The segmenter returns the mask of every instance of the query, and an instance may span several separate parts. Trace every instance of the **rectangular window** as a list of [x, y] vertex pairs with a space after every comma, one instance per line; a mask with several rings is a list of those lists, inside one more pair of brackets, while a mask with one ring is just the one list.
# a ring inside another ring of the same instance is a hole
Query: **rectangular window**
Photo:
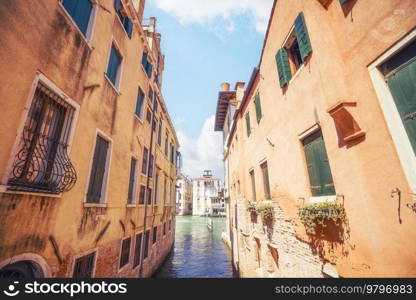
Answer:
[[148, 99], [150, 104], [153, 105], [154, 97], [155, 95], [153, 90], [151, 86], [149, 86], [148, 95]]
[[130, 38], [131, 38], [133, 29], [133, 24], [129, 17], [128, 17], [126, 12], [122, 4], [121, 5], [121, 0], [114, 0], [114, 4], [117, 15], [122, 24], [125, 31], [129, 37]]
[[166, 206], [167, 191], [167, 181], [165, 177], [164, 182], [164, 197], [163, 195], [164, 199], [164, 206]]
[[90, 22], [92, 12], [93, 8], [93, 5], [90, 0], [60, 0], [66, 10], [78, 27], [85, 37], [87, 36], [87, 33]]
[[87, 203], [103, 203], [104, 197], [103, 198], [104, 193], [105, 183], [107, 176], [108, 170], [108, 157], [110, 144], [105, 139], [98, 135], [97, 135], [95, 148], [91, 171], [90, 176], [89, 186], [87, 196]]
[[165, 155], [168, 156], [169, 140], [169, 136], [166, 132], [165, 141]]
[[158, 205], [158, 200], [159, 192], [158, 194], [159, 188], [159, 175], [157, 171], [155, 178], [155, 194], [154, 205]]
[[154, 161], [154, 157], [151, 153], [150, 155], [149, 171], [149, 177], [152, 178], [153, 176]]
[[254, 100], [256, 112], [257, 123], [259, 123], [262, 117], [262, 113], [260, 100], [260, 96], [258, 92], [257, 92], [255, 96], [255, 100]]
[[251, 133], [250, 117], [249, 112], [247, 112], [245, 116], [246, 124], [247, 136], [249, 137]]
[[154, 245], [157, 241], [157, 227], [156, 225], [153, 229], [153, 243]]
[[167, 226], [166, 221], [163, 225], [163, 236], [167, 235], [166, 234], [166, 230]]
[[114, 44], [112, 44], [111, 49], [110, 56], [107, 69], [106, 75], [107, 77], [116, 88], [118, 88], [120, 73], [121, 65], [122, 61], [122, 57], [120, 53], [117, 49]]
[[147, 204], [150, 205], [152, 204], [152, 189], [150, 188], [148, 188], [147, 193]]
[[147, 173], [147, 166], [148, 156], [149, 152], [148, 154], [148, 150], [145, 146], [144, 148], [143, 154], [142, 167], [142, 173], [146, 175]]
[[174, 164], [175, 158], [175, 149], [173, 144], [171, 142], [171, 148], [170, 161], [173, 165]]
[[146, 187], [143, 185], [141, 185], [140, 188], [139, 201], [139, 205], [144, 205], [145, 203], [145, 195]]
[[18, 147], [19, 147], [13, 165], [11, 176], [8, 181], [9, 190], [30, 191], [34, 192], [58, 194], [71, 189], [76, 181], [76, 172], [67, 154], [69, 136], [72, 129], [72, 125], [75, 109], [62, 98], [44, 85], [43, 83], [39, 82], [34, 94], [32, 103], [29, 110]]
[[170, 219], [169, 221], [169, 231], [171, 231], [171, 225], [172, 221]]
[[156, 132], [156, 130], [158, 126], [158, 120], [155, 118], [154, 117], [152, 124], [152, 128], [153, 132]]
[[141, 119], [142, 119], [143, 115], [143, 109], [144, 99], [145, 95], [141, 88], [139, 86], [138, 93], [136, 101], [136, 106], [135, 115]]
[[161, 146], [162, 132], [162, 120], [160, 120], [158, 130], [158, 135], [157, 142], [159, 146]]
[[144, 247], [144, 251], [143, 256], [145, 260], [148, 257], [150, 237], [150, 230], [147, 230], [145, 234]]
[[294, 24], [294, 30], [289, 36], [283, 48], [279, 49], [276, 55], [276, 62], [279, 76], [280, 86], [282, 88], [287, 84], [288, 84], [292, 77], [300, 67], [304, 63], [306, 59], [312, 51], [311, 43], [305, 21], [303, 11], [297, 17]]
[[269, 180], [268, 167], [267, 162], [266, 162], [261, 165], [261, 168], [263, 177], [264, 195], [264, 196], [266, 200], [270, 200], [271, 199], [270, 188]]
[[142, 65], [145, 71], [146, 75], [150, 78], [152, 75], [152, 71], [153, 67], [152, 65], [148, 60], [148, 53], [144, 51], [142, 57]]
[[307, 137], [303, 140], [303, 144], [310, 181], [312, 196], [322, 196], [335, 195], [335, 189], [334, 185], [331, 171], [323, 138], [321, 129]]
[[131, 242], [131, 238], [127, 238], [122, 241], [122, 243], [120, 257], [119, 268], [121, 268], [126, 265], [127, 265], [129, 261]]
[[148, 107], [146, 114], [146, 119], [149, 124], [151, 124], [152, 120], [152, 114], [150, 110], [149, 109]]
[[256, 200], [256, 188], [255, 181], [254, 170], [250, 171], [250, 177], [252, 189], [252, 201], [255, 202]]
[[140, 263], [141, 257], [140, 259], [141, 254], [142, 242], [142, 233], [138, 233], [140, 234], [137, 234], [135, 240], [135, 244], [134, 257], [133, 268], [134, 268], [141, 264]]
[[131, 158], [130, 175], [129, 179], [128, 198], [128, 204], [134, 204], [135, 202], [135, 188], [137, 179], [136, 176], [136, 170], [137, 160], [133, 158]]
[[93, 272], [95, 261], [95, 257], [96, 253], [95, 252], [88, 255], [76, 259], [73, 273], [73, 278], [84, 278], [84, 279], [93, 277]]

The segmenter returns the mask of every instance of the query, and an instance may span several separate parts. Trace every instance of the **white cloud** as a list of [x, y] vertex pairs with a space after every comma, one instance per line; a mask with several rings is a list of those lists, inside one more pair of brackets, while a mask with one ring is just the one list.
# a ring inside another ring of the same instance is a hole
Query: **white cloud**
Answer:
[[273, 0], [151, 0], [161, 9], [171, 14], [179, 20], [183, 24], [195, 23], [202, 24], [206, 24], [214, 21], [215, 19], [220, 18], [227, 21], [228, 27], [224, 29], [228, 31], [233, 28], [232, 17], [238, 15], [249, 13], [253, 19], [253, 25], [259, 33], [265, 33], [273, 2]]
[[223, 179], [223, 168], [222, 153], [223, 145], [221, 133], [214, 131], [215, 116], [210, 116], [205, 122], [198, 138], [194, 139], [190, 138], [181, 131], [176, 132], [181, 146], [180, 149], [183, 159], [183, 172], [187, 175], [193, 177], [197, 177], [202, 175], [204, 170], [212, 170], [214, 175]]
[[175, 126], [178, 126], [185, 123], [185, 118], [181, 117], [175, 117], [173, 123], [174, 121]]

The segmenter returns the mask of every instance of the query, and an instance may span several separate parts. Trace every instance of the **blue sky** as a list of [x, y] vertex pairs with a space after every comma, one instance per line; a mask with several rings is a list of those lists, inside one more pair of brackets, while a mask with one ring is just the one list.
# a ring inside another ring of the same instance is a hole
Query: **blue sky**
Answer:
[[193, 177], [199, 176], [204, 169], [212, 169], [215, 175], [222, 177], [222, 139], [221, 134], [213, 132], [213, 122], [220, 83], [230, 81], [232, 89], [236, 81], [248, 81], [252, 70], [258, 63], [264, 37], [264, 33], [273, 0], [147, 0], [144, 19], [154, 15], [157, 19], [157, 29], [162, 35], [162, 51], [165, 55], [165, 68], [162, 91], [178, 135], [184, 160], [184, 172]]

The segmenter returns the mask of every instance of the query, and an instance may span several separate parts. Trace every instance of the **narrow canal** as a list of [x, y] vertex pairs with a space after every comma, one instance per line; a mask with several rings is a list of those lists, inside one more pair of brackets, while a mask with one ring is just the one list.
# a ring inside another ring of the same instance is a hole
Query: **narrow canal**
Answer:
[[182, 217], [178, 216], [176, 219], [176, 228], [175, 247], [165, 262], [153, 277], [158, 278], [229, 278], [233, 277], [233, 271], [231, 261], [230, 251], [221, 240], [221, 234], [225, 228], [225, 218], [213, 218], [213, 231], [208, 230], [206, 218], [202, 217]]

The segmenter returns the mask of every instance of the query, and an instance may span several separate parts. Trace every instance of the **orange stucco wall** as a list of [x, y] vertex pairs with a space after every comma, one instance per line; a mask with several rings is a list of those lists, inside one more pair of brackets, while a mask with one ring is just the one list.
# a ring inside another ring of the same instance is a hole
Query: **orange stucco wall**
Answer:
[[[144, 206], [134, 205], [126, 207], [131, 157], [136, 157], [139, 183], [146, 185], [146, 177], [141, 174], [143, 147], [149, 148], [151, 128], [145, 119], [146, 110], [151, 104], [146, 96], [143, 121], [134, 116], [139, 85], [146, 95], [150, 84], [159, 96], [158, 120], [163, 120], [162, 145], [158, 147], [156, 133], [153, 140], [153, 151], [156, 165], [161, 175], [159, 185], [159, 206], [148, 206], [146, 231], [171, 220], [173, 229], [164, 238], [159, 227], [159, 243], [150, 248], [150, 258], [144, 261], [143, 276], [150, 276], [171, 249], [174, 238], [174, 193], [168, 193], [168, 204], [163, 205], [162, 190], [164, 176], [171, 182], [176, 182], [176, 169], [164, 152], [164, 142], [165, 132], [169, 132], [169, 142], [173, 142], [177, 150], [179, 146], [165, 104], [153, 76], [149, 80], [140, 64], [141, 54], [149, 46], [141, 25], [135, 24], [131, 40], [126, 34], [110, 1], [98, 1], [101, 5], [97, 9], [90, 46], [59, 2], [54, 0], [40, 0], [30, 5], [24, 0], [0, 2], [0, 31], [1, 37], [0, 55], [2, 84], [0, 88], [1, 101], [0, 160], [1, 191], [0, 196], [1, 226], [0, 233], [0, 263], [20, 254], [33, 253], [44, 257], [51, 269], [51, 276], [65, 277], [72, 276], [72, 267], [75, 257], [96, 249], [98, 254], [95, 276], [99, 277], [138, 276], [138, 269], [131, 269], [135, 242], [134, 235], [144, 230]], [[8, 167], [10, 159], [14, 158], [13, 147], [21, 129], [29, 95], [33, 83], [38, 73], [42, 74], [80, 106], [78, 118], [74, 125], [74, 135], [71, 143], [69, 156], [77, 172], [77, 182], [72, 190], [55, 197], [22, 193], [11, 193], [7, 191]], [[111, 153], [106, 198], [106, 204], [101, 207], [88, 207], [84, 206], [96, 136], [98, 131], [111, 140]], [[118, 93], [105, 77], [112, 40], [116, 43], [124, 60]], [[121, 238], [132, 237], [130, 264], [120, 272], [118, 266]], [[60, 264], [50, 239], [50, 235], [55, 238], [62, 260]], [[151, 59], [159, 55], [157, 44], [153, 53]], [[108, 223], [108, 228], [97, 242], [97, 238]], [[129, 14], [133, 19], [134, 9], [129, 6]], [[139, 191], [137, 187], [137, 204]]]
[[[353, 0], [342, 6], [338, 1], [332, 1], [326, 10], [319, 1], [281, 0], [276, 3], [260, 65], [260, 74], [249, 92], [249, 100], [236, 118], [237, 125], [228, 154], [232, 204], [237, 202], [243, 206], [251, 199], [251, 184], [248, 171], [253, 168], [256, 175], [257, 200], [264, 200], [260, 163], [267, 159], [273, 201], [281, 207], [284, 220], [289, 221], [299, 242], [309, 242], [312, 252], [317, 252], [323, 264], [328, 262], [334, 265], [339, 275], [348, 277], [363, 276], [414, 276], [416, 268], [415, 252], [416, 248], [416, 214], [405, 205], [415, 202], [410, 185], [406, 177], [367, 68], [371, 63], [411, 31], [416, 26], [416, 7], [414, 1], [376, 0], [363, 1]], [[299, 135], [318, 123], [322, 129], [335, 186], [339, 201], [343, 202], [346, 210], [350, 229], [348, 237], [341, 243], [326, 240], [314, 241], [306, 234], [297, 214], [297, 207], [308, 202], [311, 192], [304, 154]], [[275, 57], [276, 53], [289, 33], [296, 17], [303, 10], [313, 51], [306, 63], [298, 72], [285, 89], [280, 89]], [[357, 102], [357, 106], [348, 109], [362, 130], [366, 132], [365, 137], [350, 145], [340, 142], [334, 120], [326, 110], [341, 100]], [[252, 98], [257, 89], [260, 93], [263, 115], [259, 125], [255, 120], [255, 108]], [[240, 258], [240, 266], [247, 276], [258, 276], [250, 266], [252, 258]], [[243, 209], [239, 226], [244, 230], [251, 230], [250, 222]], [[251, 117], [252, 134], [247, 138], [244, 115], [249, 110]], [[396, 194], [391, 197], [391, 191], [398, 188], [403, 192], [398, 215], [399, 200]], [[240, 180], [240, 190], [232, 187]], [[308, 274], [290, 274], [294, 276], [308, 276]]]

